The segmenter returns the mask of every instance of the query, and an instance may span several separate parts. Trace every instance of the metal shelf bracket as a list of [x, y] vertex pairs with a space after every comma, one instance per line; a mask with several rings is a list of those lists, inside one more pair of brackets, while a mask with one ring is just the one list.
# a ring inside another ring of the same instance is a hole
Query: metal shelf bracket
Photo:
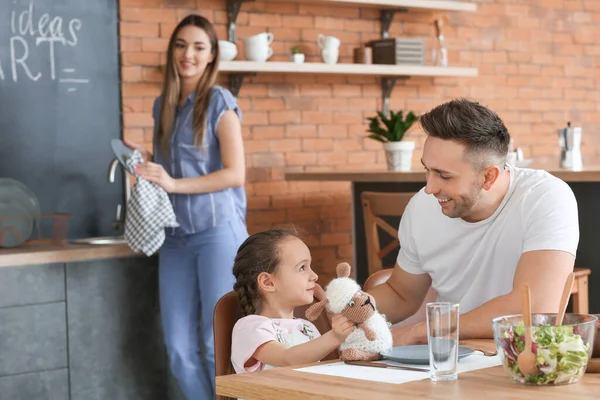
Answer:
[[233, 95], [233, 96], [237, 98], [240, 90], [242, 86], [244, 78], [248, 76], [254, 76], [257, 74], [254, 72], [249, 72], [247, 73], [242, 73], [230, 74], [229, 77], [230, 83], [229, 81], [230, 90]]
[[390, 97], [397, 80], [405, 80], [410, 78], [407, 76], [399, 76], [397, 77], [383, 77], [381, 80], [382, 97], [383, 103], [383, 108], [382, 112], [386, 115], [389, 113], [390, 103]]
[[397, 12], [408, 12], [408, 9], [404, 8], [400, 8], [398, 9], [389, 9], [381, 10], [381, 14], [380, 18], [381, 24], [381, 34], [383, 39], [389, 38], [389, 29], [394, 17]]
[[246, 2], [251, 2], [256, 0], [228, 0], [228, 40], [235, 43], [237, 39], [236, 32], [236, 23], [239, 12], [243, 3]]

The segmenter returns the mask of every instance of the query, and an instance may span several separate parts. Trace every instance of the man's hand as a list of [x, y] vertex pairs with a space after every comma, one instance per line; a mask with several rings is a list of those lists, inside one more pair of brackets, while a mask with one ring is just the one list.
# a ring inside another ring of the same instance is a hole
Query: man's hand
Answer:
[[427, 344], [426, 322], [421, 322], [414, 325], [400, 327], [396, 328], [392, 328], [393, 346], [402, 346], [422, 344]]

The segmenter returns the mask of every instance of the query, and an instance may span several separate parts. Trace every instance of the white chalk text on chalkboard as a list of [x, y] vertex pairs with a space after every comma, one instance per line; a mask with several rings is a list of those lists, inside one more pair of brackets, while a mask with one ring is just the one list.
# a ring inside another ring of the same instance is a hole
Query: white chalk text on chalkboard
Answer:
[[[81, 30], [82, 26], [81, 20], [77, 18], [66, 20], [58, 15], [53, 16], [48, 13], [36, 14], [33, 0], [32, 0], [26, 9], [14, 8], [10, 15], [10, 30], [11, 36], [9, 40], [10, 58], [10, 77], [16, 83], [22, 75], [33, 81], [37, 81], [44, 76], [41, 71], [33, 72], [28, 63], [30, 50], [47, 51], [50, 69], [49, 76], [51, 80], [56, 80], [56, 65], [55, 44], [57, 43], [63, 46], [75, 47], [78, 42], [77, 32]], [[59, 78], [60, 83], [74, 84], [89, 83], [88, 79]], [[0, 60], [0, 81], [6, 78], [2, 66], [2, 60]], [[61, 71], [67, 73], [74, 73], [76, 69], [66, 68]], [[69, 87], [68, 92], [75, 91], [75, 87]]]

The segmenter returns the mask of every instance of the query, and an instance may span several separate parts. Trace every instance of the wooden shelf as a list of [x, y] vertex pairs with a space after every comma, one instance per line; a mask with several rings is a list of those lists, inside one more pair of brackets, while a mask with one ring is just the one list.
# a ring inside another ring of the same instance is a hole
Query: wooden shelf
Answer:
[[[363, 7], [385, 9], [402, 9], [428, 11], [462, 11], [473, 12], [477, 10], [477, 4], [471, 3], [466, 1], [454, 0], [293, 0], [298, 3], [308, 3], [324, 5], [333, 5], [347, 7]], [[277, 2], [282, 0], [273, 0]]]
[[261, 72], [270, 73], [344, 74], [355, 75], [392, 76], [402, 76], [461, 77], [472, 77], [478, 75], [478, 68], [421, 66], [405, 65], [345, 64], [341, 63], [335, 64], [328, 64], [319, 62], [298, 64], [290, 62], [276, 62], [222, 61], [220, 64], [220, 71], [225, 73], [238, 74], [245, 74]]

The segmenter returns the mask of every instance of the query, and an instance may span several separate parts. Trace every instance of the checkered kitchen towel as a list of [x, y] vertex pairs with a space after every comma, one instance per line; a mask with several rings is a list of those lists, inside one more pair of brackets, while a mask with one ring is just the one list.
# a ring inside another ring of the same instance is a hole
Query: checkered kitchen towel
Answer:
[[[124, 237], [130, 248], [135, 251], [142, 251], [148, 256], [154, 254], [161, 246], [165, 239], [165, 227], [179, 227], [170, 199], [163, 188], [136, 175], [137, 179], [132, 189], [130, 198], [127, 205], [126, 212]], [[143, 158], [140, 152], [135, 150], [126, 162], [131, 171], [139, 164], [143, 162]]]

